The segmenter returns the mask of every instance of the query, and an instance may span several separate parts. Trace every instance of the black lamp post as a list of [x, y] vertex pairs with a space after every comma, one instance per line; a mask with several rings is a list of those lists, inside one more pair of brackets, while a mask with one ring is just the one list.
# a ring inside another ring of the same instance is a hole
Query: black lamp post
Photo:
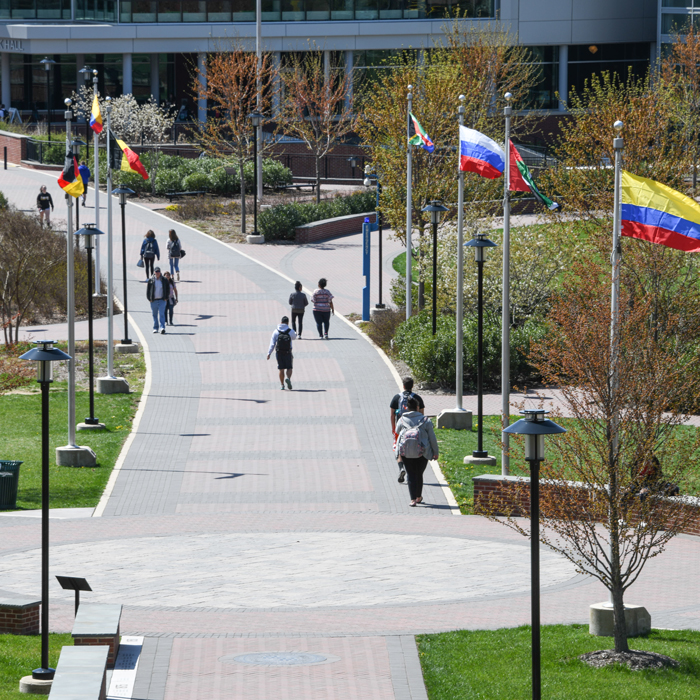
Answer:
[[354, 178], [355, 170], [358, 166], [358, 160], [357, 156], [352, 156], [347, 159], [348, 164], [349, 162], [350, 164], [352, 173], [351, 173], [353, 178]]
[[541, 700], [540, 620], [539, 536], [539, 467], [544, 458], [544, 436], [566, 432], [566, 430], [552, 421], [544, 418], [547, 411], [541, 409], [519, 411], [525, 417], [503, 430], [504, 433], [526, 435], [525, 458], [530, 467], [531, 567], [532, 684], [532, 700]]
[[437, 231], [439, 222], [440, 214], [449, 210], [442, 205], [439, 200], [432, 200], [430, 204], [423, 208], [422, 212], [429, 212], [432, 226], [433, 250], [433, 264], [432, 287], [432, 334], [436, 335], [437, 311]]
[[486, 255], [486, 249], [497, 245], [487, 238], [485, 234], [477, 233], [470, 241], [466, 243], [464, 247], [473, 247], [478, 271], [478, 325], [477, 330], [478, 334], [477, 349], [477, 386], [478, 414], [477, 449], [472, 456], [476, 458], [488, 458], [488, 452], [483, 450], [483, 267]]
[[57, 62], [47, 57], [39, 62], [43, 65], [46, 72], [47, 82], [47, 109], [48, 141], [51, 142], [51, 118], [52, 114], [51, 109], [51, 82], [50, 84], [51, 67]]
[[[88, 66], [85, 66], [77, 72], [82, 75], [85, 82], [85, 87], [87, 91], [92, 74], [92, 70]], [[86, 114], [85, 121], [86, 141], [89, 143], [89, 118]], [[89, 144], [87, 149], [87, 158], [89, 159]]]
[[94, 405], [94, 361], [93, 338], [93, 296], [92, 292], [93, 288], [92, 269], [92, 251], [94, 247], [96, 235], [104, 235], [103, 232], [96, 228], [95, 224], [85, 224], [84, 228], [80, 229], [75, 232], [76, 240], [81, 234], [85, 238], [84, 243], [88, 259], [88, 321], [89, 345], [88, 349], [89, 353], [89, 406], [90, 416], [86, 418], [84, 422], [86, 426], [100, 426], [99, 420], [95, 418]]
[[257, 207], [258, 185], [258, 175], [257, 138], [257, 131], [261, 124], [263, 119], [263, 115], [257, 111], [250, 114], [248, 117], [251, 121], [253, 128], [254, 163], [254, 180], [255, 184], [254, 189], [254, 229], [251, 235], [258, 235], [257, 226]]
[[41, 615], [41, 667], [32, 671], [32, 677], [36, 680], [53, 680], [55, 670], [49, 666], [49, 646], [48, 642], [49, 624], [49, 590], [48, 586], [49, 576], [49, 385], [52, 381], [52, 362], [70, 360], [70, 356], [53, 346], [54, 340], [36, 341], [37, 347], [30, 350], [21, 356], [19, 359], [37, 361], [37, 380], [41, 385], [42, 405], [42, 565], [41, 584], [42, 592]]
[[[371, 176], [375, 177], [376, 187], [376, 204], [378, 235], [378, 302], [374, 307], [378, 309], [384, 309], [385, 305], [382, 302], [382, 289], [383, 257], [382, 244], [383, 224], [380, 206], [381, 185], [378, 173], [371, 173], [369, 165], [365, 165], [365, 177], [363, 184], [367, 187], [371, 186]], [[352, 160], [356, 160], [354, 157]]]
[[121, 214], [122, 248], [123, 280], [124, 308], [124, 336], [120, 344], [127, 345], [133, 344], [128, 333], [128, 311], [127, 288], [126, 248], [125, 227], [125, 209], [127, 196], [135, 194], [134, 190], [124, 187], [120, 187], [113, 190], [112, 194], [119, 195]]

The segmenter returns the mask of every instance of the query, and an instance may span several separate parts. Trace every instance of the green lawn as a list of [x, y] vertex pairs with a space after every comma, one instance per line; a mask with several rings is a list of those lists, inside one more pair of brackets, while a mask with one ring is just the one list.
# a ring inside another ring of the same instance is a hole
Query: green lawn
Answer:
[[[630, 648], [664, 653], [680, 662], [680, 668], [657, 671], [630, 671], [626, 667], [590, 668], [578, 659], [579, 654], [614, 647], [612, 638], [592, 637], [584, 625], [542, 627], [542, 697], [548, 700], [696, 700], [700, 694], [700, 632], [686, 631], [653, 630], [648, 637], [631, 639]], [[490, 631], [461, 631], [416, 637], [429, 700], [526, 700], [531, 697], [531, 678], [530, 627]]]
[[[26, 700], [28, 695], [19, 693], [19, 680], [24, 676], [31, 675], [32, 670], [41, 666], [41, 636], [20, 636], [5, 634], [0, 636], [0, 700]], [[71, 634], [49, 634], [49, 661], [52, 667], [56, 667], [62, 646], [74, 646]]]

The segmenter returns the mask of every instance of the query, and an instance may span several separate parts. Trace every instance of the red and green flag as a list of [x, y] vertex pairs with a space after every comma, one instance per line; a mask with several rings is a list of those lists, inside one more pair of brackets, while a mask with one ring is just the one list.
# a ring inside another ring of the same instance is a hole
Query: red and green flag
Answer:
[[551, 211], [557, 211], [561, 209], [560, 205], [547, 197], [540, 192], [535, 183], [530, 172], [519, 153], [512, 142], [510, 140], [510, 191], [519, 191], [532, 193], [537, 200]]
[[412, 113], [409, 113], [409, 139], [408, 143], [416, 146], [420, 146], [430, 154], [434, 151], [435, 147], [432, 141], [416, 118]]

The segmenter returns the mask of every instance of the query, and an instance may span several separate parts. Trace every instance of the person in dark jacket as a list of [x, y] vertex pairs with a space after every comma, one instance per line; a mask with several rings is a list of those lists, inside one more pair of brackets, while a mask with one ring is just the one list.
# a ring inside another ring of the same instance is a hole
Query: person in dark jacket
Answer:
[[140, 256], [144, 261], [147, 281], [151, 278], [154, 272], [153, 268], [155, 259], [160, 259], [160, 253], [155, 233], [150, 229], [145, 236], [141, 247]]
[[[289, 299], [289, 303], [291, 310], [292, 327], [294, 331], [298, 333], [298, 339], [302, 340], [303, 324], [303, 318], [306, 306], [309, 304], [308, 299], [302, 290], [302, 285], [300, 281], [296, 281], [295, 284], [295, 292], [291, 293]], [[298, 323], [298, 331], [297, 328], [297, 321]]]
[[46, 186], [41, 186], [39, 195], [37, 197], [37, 205], [40, 221], [43, 225], [45, 218], [47, 226], [50, 226], [50, 215], [54, 208], [52, 197], [47, 191]]
[[89, 180], [91, 176], [91, 173], [89, 169], [84, 160], [80, 164], [79, 169], [79, 173], [83, 182], [84, 190], [82, 196], [82, 206], [85, 207]]
[[161, 275], [160, 267], [156, 267], [153, 276], [148, 280], [147, 289], [147, 298], [151, 305], [154, 325], [153, 332], [157, 334], [160, 326], [160, 334], [165, 334], [166, 319], [165, 316], [166, 303], [170, 297], [170, 284], [168, 280]]

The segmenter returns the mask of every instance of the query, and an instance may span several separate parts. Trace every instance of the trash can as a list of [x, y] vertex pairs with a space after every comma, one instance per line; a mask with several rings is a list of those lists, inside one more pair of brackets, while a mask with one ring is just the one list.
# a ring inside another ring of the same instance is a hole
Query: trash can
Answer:
[[16, 509], [20, 465], [24, 462], [20, 461], [14, 461], [0, 460], [0, 510]]

